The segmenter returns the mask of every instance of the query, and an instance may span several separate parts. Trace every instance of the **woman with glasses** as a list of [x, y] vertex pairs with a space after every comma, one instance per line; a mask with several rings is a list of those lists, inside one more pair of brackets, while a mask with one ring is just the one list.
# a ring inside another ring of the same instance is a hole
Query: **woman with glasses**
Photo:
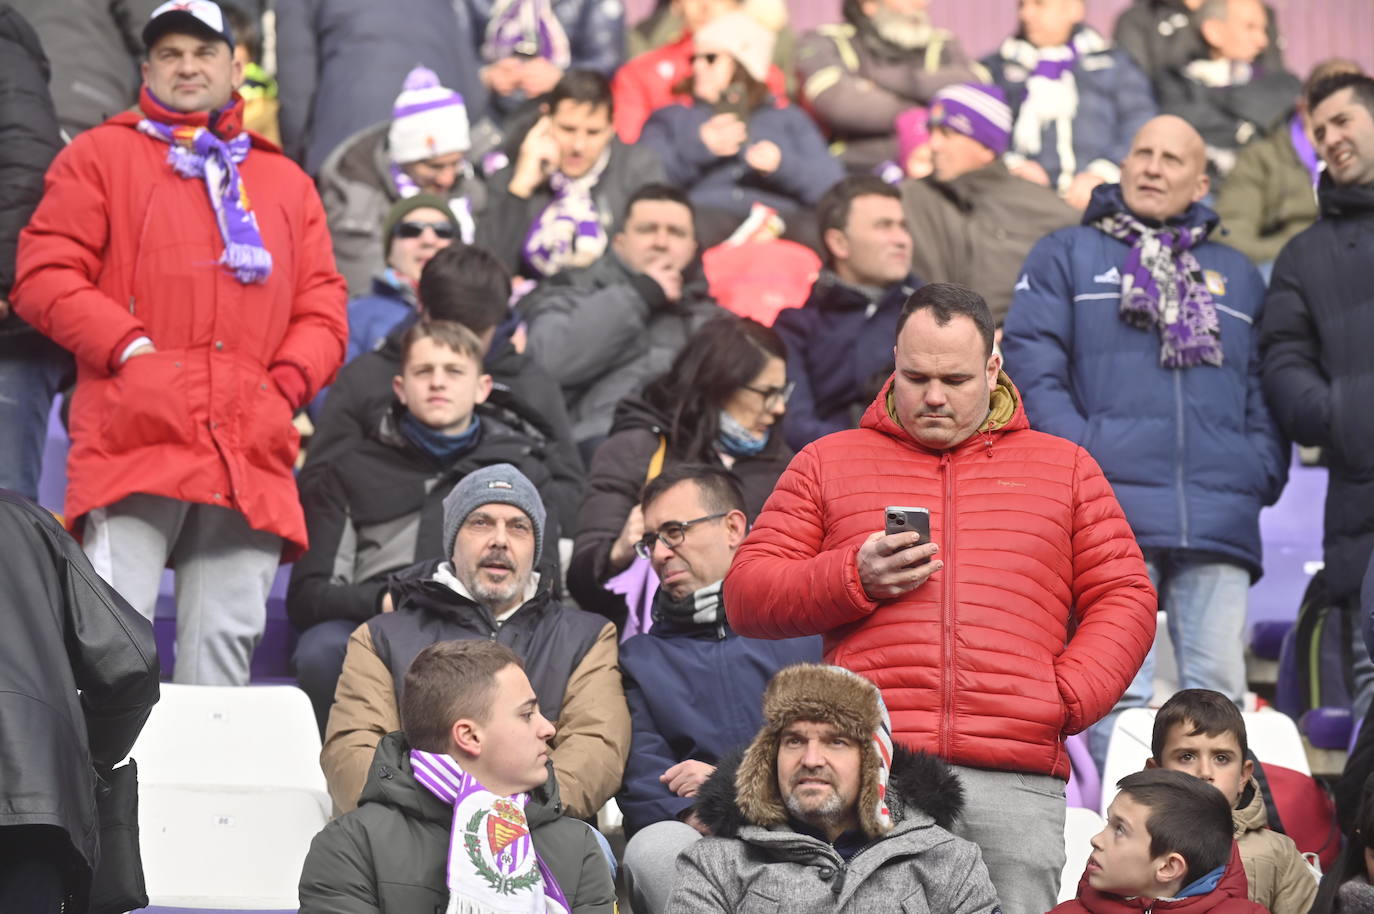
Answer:
[[751, 523], [793, 455], [778, 428], [792, 390], [786, 371], [786, 351], [780, 338], [770, 329], [754, 321], [727, 315], [707, 321], [689, 340], [667, 372], [618, 404], [609, 438], [594, 453], [577, 522], [574, 550], [568, 573], [568, 587], [582, 608], [605, 615], [624, 629], [627, 607], [622, 596], [605, 590], [604, 583], [630, 566], [645, 535], [639, 504], [640, 493], [661, 448], [660, 467], [680, 463], [701, 463], [729, 468], [740, 481]]

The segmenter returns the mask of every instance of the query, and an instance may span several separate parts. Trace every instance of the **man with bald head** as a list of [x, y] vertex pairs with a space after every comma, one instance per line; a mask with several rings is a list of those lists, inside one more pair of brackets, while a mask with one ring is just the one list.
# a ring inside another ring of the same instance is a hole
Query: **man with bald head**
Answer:
[[[1096, 458], [1114, 489], [1145, 555], [1175, 647], [1181, 688], [1212, 688], [1239, 702], [1246, 688], [1242, 635], [1249, 586], [1261, 573], [1259, 510], [1276, 500], [1286, 479], [1287, 448], [1264, 401], [1258, 353], [1258, 329], [1265, 288], [1255, 267], [1239, 252], [1210, 239], [1219, 217], [1201, 202], [1209, 190], [1203, 139], [1188, 123], [1167, 114], [1149, 121], [1136, 135], [1122, 169], [1121, 184], [1098, 186], [1081, 225], [1051, 234], [1031, 249], [1005, 325], [1003, 345], [1008, 372], [1022, 391], [1033, 427], [1078, 442]], [[1150, 656], [1117, 707], [1144, 706], [1151, 697], [1154, 656]], [[1110, 717], [1091, 742], [1102, 751], [1110, 734]]]

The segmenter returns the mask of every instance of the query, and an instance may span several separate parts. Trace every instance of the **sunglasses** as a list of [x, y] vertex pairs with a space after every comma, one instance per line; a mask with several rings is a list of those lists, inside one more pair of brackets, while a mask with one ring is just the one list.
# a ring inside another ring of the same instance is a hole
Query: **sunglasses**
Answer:
[[709, 65], [714, 65], [721, 55], [716, 52], [695, 53], [692, 57], [693, 62], [702, 61]]
[[446, 222], [440, 223], [413, 221], [403, 221], [396, 227], [395, 236], [404, 239], [412, 239], [419, 238], [427, 228], [432, 230], [437, 238], [443, 240], [451, 240], [456, 236], [454, 225]]

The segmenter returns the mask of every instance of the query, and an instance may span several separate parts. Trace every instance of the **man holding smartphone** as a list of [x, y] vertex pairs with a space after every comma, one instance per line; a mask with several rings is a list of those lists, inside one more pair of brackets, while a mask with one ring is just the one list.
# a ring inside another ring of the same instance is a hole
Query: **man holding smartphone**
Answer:
[[[1153, 639], [1156, 598], [1131, 530], [1102, 472], [1087, 452], [1069, 441], [1031, 430], [1020, 398], [993, 347], [994, 322], [983, 298], [962, 286], [932, 283], [912, 294], [898, 320], [894, 372], [856, 429], [825, 436], [802, 450], [784, 473], [725, 578], [729, 623], [744, 636], [777, 638], [824, 634], [827, 661], [851, 669], [879, 685], [892, 718], [894, 740], [950, 761], [963, 783], [967, 805], [954, 833], [978, 843], [1006, 914], [1040, 914], [1054, 906], [1063, 862], [1064, 785], [1070, 769], [1063, 740], [1108, 713], [1140, 666]], [[887, 508], [900, 508], [909, 525], [927, 508], [931, 533], [885, 531]]]

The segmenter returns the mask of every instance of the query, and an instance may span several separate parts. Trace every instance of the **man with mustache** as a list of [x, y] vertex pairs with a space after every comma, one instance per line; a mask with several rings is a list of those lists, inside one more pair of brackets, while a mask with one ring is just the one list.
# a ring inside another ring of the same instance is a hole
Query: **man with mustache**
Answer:
[[321, 761], [335, 806], [342, 812], [356, 807], [380, 740], [402, 726], [398, 712], [406, 669], [423, 648], [437, 641], [479, 639], [504, 643], [522, 657], [543, 716], [555, 724], [550, 756], [564, 809], [574, 817], [590, 818], [618, 788], [629, 748], [630, 721], [618, 670], [616, 630], [608, 621], [560, 602], [556, 585], [536, 572], [544, 546], [548, 518], [534, 485], [511, 464], [495, 464], [468, 474], [443, 501], [443, 554], [450, 558], [421, 563], [394, 575], [386, 585], [395, 610], [374, 616], [352, 633], [329, 720]]

